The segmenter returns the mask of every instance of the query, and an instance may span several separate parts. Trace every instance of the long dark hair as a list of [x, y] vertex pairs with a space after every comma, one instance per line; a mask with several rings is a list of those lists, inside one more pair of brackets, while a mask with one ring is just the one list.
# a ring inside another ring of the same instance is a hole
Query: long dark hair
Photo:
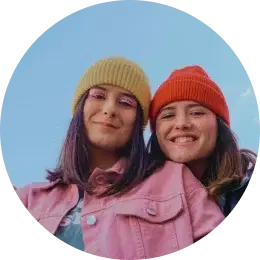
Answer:
[[[250, 171], [253, 172], [255, 166], [257, 155], [253, 151], [246, 149], [239, 149], [236, 136], [228, 126], [219, 118], [217, 118], [218, 134], [216, 142], [216, 146], [213, 152], [208, 159], [208, 166], [203, 175], [202, 179], [200, 180], [205, 186], [208, 190], [210, 195], [217, 199], [221, 193], [226, 192], [240, 184], [243, 179]], [[161, 166], [167, 159], [162, 151], [158, 142], [155, 132], [150, 138], [148, 142], [148, 150], [153, 160], [156, 161], [157, 166]]]
[[[50, 182], [59, 180], [62, 184], [76, 184], [90, 194], [94, 194], [89, 182], [88, 181], [91, 174], [90, 169], [89, 144], [85, 131], [83, 116], [84, 103], [88, 95], [87, 91], [80, 101], [73, 117], [70, 123], [67, 133], [59, 158], [58, 164], [54, 170], [47, 170], [48, 173], [47, 178]], [[122, 193], [134, 187], [135, 185], [143, 180], [152, 173], [153, 168], [148, 166], [150, 161], [146, 150], [143, 132], [143, 112], [139, 103], [138, 104], [136, 118], [131, 137], [128, 143], [120, 152], [123, 157], [127, 157], [127, 165], [123, 173], [119, 175], [112, 183], [107, 190], [97, 196], [105, 196]]]

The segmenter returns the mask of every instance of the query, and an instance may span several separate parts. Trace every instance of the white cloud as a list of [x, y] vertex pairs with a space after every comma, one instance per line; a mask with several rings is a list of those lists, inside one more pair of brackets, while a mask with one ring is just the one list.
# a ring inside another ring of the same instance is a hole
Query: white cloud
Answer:
[[247, 88], [243, 93], [242, 92], [240, 96], [242, 97], [246, 97], [252, 94], [252, 89], [251, 88]]

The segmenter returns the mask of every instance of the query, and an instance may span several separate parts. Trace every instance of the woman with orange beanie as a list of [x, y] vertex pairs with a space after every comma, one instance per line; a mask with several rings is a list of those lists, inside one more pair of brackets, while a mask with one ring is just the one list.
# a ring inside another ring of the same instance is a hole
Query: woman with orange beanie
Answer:
[[241, 197], [247, 186], [254, 168], [257, 156], [254, 152], [244, 149], [239, 149], [236, 138], [230, 127], [230, 121], [229, 110], [224, 96], [221, 90], [218, 86], [209, 76], [203, 68], [199, 66], [188, 66], [183, 68], [173, 71], [167, 80], [163, 82], [156, 92], [151, 103], [150, 114], [150, 123], [152, 135], [149, 141], [148, 148], [152, 156], [157, 162], [158, 165], [163, 164], [165, 160], [171, 160], [178, 163], [183, 163], [187, 165], [193, 173], [207, 189], [209, 194], [216, 200], [225, 216], [230, 213]]

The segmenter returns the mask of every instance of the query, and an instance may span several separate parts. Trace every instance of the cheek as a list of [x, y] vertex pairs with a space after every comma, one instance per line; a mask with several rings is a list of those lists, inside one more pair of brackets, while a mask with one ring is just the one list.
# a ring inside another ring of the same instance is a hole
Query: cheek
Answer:
[[217, 125], [216, 121], [212, 119], [213, 120], [209, 120], [206, 124], [205, 122], [205, 128], [212, 140], [216, 140], [217, 136]]
[[126, 113], [122, 112], [120, 113], [121, 117], [122, 122], [123, 120], [124, 130], [126, 130], [124, 131], [131, 132], [134, 126], [136, 119], [136, 111], [129, 111]]
[[161, 139], [161, 140], [165, 140], [169, 133], [172, 131], [173, 127], [172, 123], [170, 121], [168, 122], [162, 122], [156, 121], [156, 133], [157, 137]]
[[159, 145], [164, 153], [167, 153], [167, 145], [169, 142], [166, 138], [168, 133], [170, 132], [170, 128], [171, 128], [170, 126], [164, 123], [160, 124], [157, 123], [156, 126], [156, 134]]
[[89, 108], [88, 110], [87, 106], [84, 106], [83, 115], [83, 120], [85, 127], [87, 127], [87, 123], [88, 123], [90, 117], [89, 112]]
[[88, 100], [87, 99], [84, 105], [83, 111], [84, 123], [88, 123], [87, 122], [90, 118], [92, 116], [99, 112], [99, 107], [95, 103]]
[[165, 137], [163, 135], [157, 134], [156, 133], [157, 137], [158, 143], [161, 150], [165, 157], [170, 158], [171, 158], [171, 153], [172, 149], [170, 141], [167, 141]]
[[215, 148], [217, 137], [217, 125], [216, 120], [212, 119], [205, 122], [201, 125], [201, 132], [203, 133], [204, 137], [204, 141], [207, 142], [208, 149], [214, 150], [213, 149]]

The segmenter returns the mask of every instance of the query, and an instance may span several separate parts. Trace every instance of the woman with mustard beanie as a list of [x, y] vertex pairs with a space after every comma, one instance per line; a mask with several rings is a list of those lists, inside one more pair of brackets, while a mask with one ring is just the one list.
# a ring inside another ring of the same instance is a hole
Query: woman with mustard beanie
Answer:
[[[30, 212], [35, 215], [35, 205], [30, 206], [27, 201], [33, 198], [33, 204], [37, 202], [39, 208], [35, 218], [39, 218], [49, 210], [55, 210], [50, 215], [61, 215], [74, 208], [75, 212], [70, 213], [61, 221], [57, 219], [56, 224], [60, 226], [55, 228], [55, 235], [65, 241], [78, 248], [84, 250], [83, 238], [74, 236], [72, 228], [68, 224], [80, 209], [82, 198], [85, 190], [90, 194], [97, 193], [105, 196], [120, 192], [132, 185], [144, 175], [146, 162], [145, 144], [143, 136], [143, 130], [147, 124], [149, 108], [151, 97], [149, 82], [144, 72], [137, 64], [122, 57], [110, 57], [99, 60], [89, 67], [78, 83], [72, 102], [72, 117], [62, 149], [57, 167], [53, 171], [48, 171], [47, 184], [41, 185], [31, 185], [18, 190], [18, 194]], [[51, 220], [45, 219], [44, 225], [50, 232], [54, 231], [52, 226], [50, 231]], [[38, 194], [37, 201], [29, 194]], [[104, 189], [105, 184], [112, 182], [113, 184]], [[113, 172], [117, 174], [107, 174]]]
[[[147, 123], [151, 94], [148, 80], [142, 69], [135, 63], [120, 57], [113, 57], [98, 61], [90, 67], [80, 81], [73, 100], [72, 111], [73, 115], [61, 153], [58, 165], [54, 170], [48, 172], [48, 182], [43, 184], [32, 184], [16, 191], [25, 206], [38, 222], [51, 233], [66, 243], [80, 250], [99, 256], [115, 259], [138, 259], [153, 258], [174, 252], [191, 244], [203, 237], [216, 227], [225, 218], [215, 202], [208, 200], [206, 190], [184, 165], [169, 162], [165, 167], [157, 169], [149, 159], [145, 147], [143, 131]], [[184, 185], [187, 189], [188, 195], [184, 194]]]
[[173, 71], [167, 80], [165, 80], [157, 90], [152, 101], [150, 111], [150, 123], [152, 135], [149, 141], [148, 149], [150, 150], [152, 157], [156, 159], [157, 165], [161, 165], [167, 160], [186, 164], [194, 174], [208, 190], [208, 192], [218, 203], [225, 216], [229, 214], [238, 202], [247, 186], [254, 168], [256, 161], [256, 154], [250, 150], [244, 149], [239, 149], [236, 138], [230, 127], [230, 121], [229, 110], [224, 96], [221, 90], [202, 67], [198, 66], [189, 66]]

